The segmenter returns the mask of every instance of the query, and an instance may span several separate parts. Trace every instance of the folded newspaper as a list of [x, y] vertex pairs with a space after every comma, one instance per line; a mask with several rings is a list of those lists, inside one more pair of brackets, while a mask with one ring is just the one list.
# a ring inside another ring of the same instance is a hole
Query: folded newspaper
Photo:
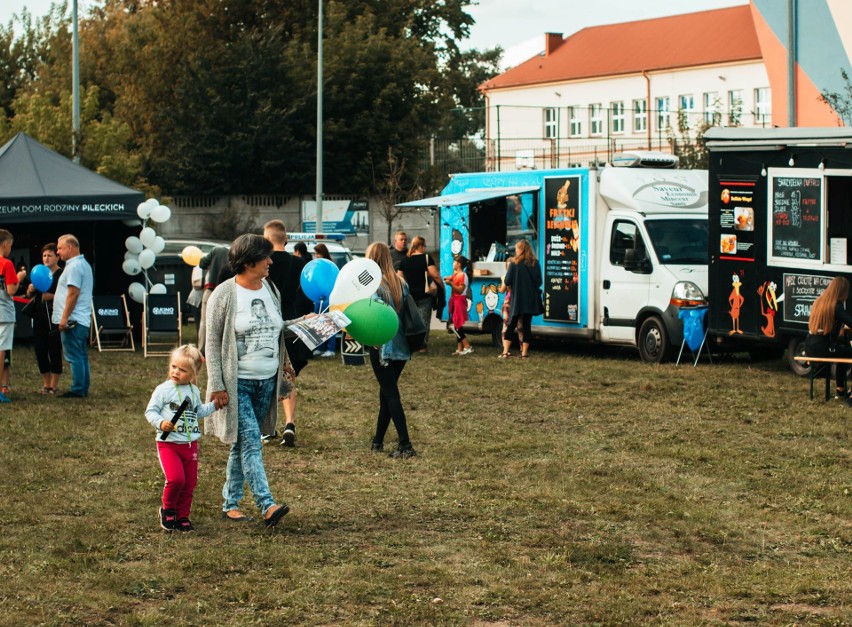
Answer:
[[351, 320], [340, 311], [335, 310], [323, 313], [314, 317], [289, 324], [288, 328], [296, 334], [311, 351], [318, 346], [350, 324]]

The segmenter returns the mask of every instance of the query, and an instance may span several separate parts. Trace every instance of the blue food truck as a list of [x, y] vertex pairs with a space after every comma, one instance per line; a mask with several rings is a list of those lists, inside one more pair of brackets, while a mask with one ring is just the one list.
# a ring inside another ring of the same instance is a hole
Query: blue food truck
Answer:
[[560, 337], [637, 347], [642, 360], [659, 363], [671, 357], [682, 340], [681, 308], [704, 306], [707, 283], [707, 171], [674, 169], [678, 158], [661, 153], [639, 152], [621, 154], [610, 167], [455, 174], [439, 196], [406, 203], [402, 206], [433, 208], [440, 220], [440, 266], [443, 275], [449, 275], [453, 258], [460, 254], [472, 260], [473, 271], [466, 332], [491, 333], [497, 345], [502, 329], [501, 306], [504, 297], [498, 289], [517, 240], [529, 239], [542, 268], [544, 313], [532, 319], [532, 333], [538, 337]]

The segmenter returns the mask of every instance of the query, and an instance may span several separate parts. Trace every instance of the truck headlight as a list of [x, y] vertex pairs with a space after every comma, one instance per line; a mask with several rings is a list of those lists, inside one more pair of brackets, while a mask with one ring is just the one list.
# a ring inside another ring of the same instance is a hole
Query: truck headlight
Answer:
[[705, 306], [707, 303], [706, 299], [701, 290], [695, 283], [688, 281], [683, 281], [678, 283], [674, 286], [670, 300], [670, 304], [679, 307], [690, 307]]

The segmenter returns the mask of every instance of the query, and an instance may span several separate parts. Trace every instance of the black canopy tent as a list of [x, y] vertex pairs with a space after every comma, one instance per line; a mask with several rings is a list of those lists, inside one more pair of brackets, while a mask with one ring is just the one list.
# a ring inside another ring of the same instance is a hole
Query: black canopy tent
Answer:
[[73, 162], [21, 132], [0, 148], [0, 227], [11, 231], [15, 238], [12, 259], [17, 264], [24, 263], [29, 267], [41, 262], [41, 247], [47, 242], [55, 242], [60, 235], [72, 233], [80, 240], [82, 252], [93, 265], [96, 293], [122, 293], [133, 279], [122, 272], [121, 267], [125, 250], [124, 241], [127, 236], [138, 233], [141, 223], [136, 212], [137, 206], [146, 199], [143, 193], [112, 181]]

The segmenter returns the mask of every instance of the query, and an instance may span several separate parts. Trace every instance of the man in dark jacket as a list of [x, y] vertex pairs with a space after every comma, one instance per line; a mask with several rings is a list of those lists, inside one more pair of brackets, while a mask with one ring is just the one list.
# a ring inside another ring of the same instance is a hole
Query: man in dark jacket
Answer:
[[[277, 288], [281, 298], [282, 316], [284, 320], [291, 320], [313, 311], [312, 302], [303, 294], [300, 283], [301, 273], [308, 260], [286, 253], [287, 234], [286, 227], [281, 220], [271, 220], [264, 225], [263, 236], [273, 244], [272, 263], [269, 269], [269, 278]], [[296, 410], [296, 392], [294, 387], [289, 397], [281, 401], [286, 421], [281, 444], [290, 447], [295, 446], [296, 436], [295, 414]], [[285, 341], [288, 354], [296, 375], [308, 364], [309, 350], [299, 338], [289, 338]]]

